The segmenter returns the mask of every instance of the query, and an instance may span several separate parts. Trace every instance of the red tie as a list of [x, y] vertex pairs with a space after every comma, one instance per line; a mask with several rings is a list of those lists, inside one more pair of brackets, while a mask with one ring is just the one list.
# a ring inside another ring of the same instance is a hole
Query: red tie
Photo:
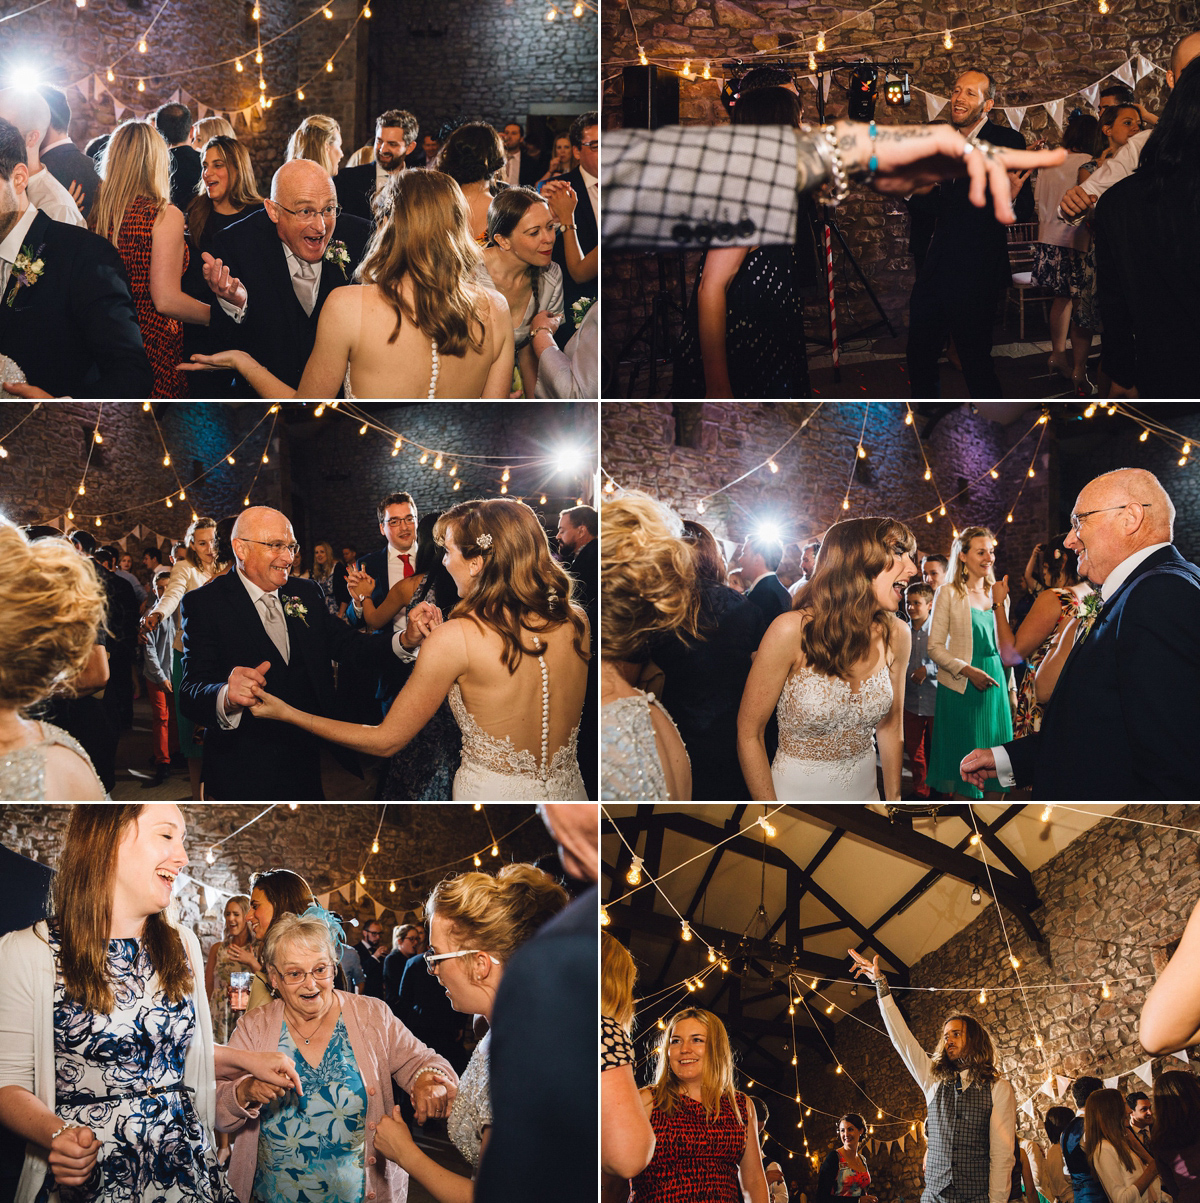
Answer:
[[400, 557], [403, 567], [403, 577], [406, 579], [413, 575], [413, 569], [410, 562], [410, 555], [406, 553], [401, 553]]

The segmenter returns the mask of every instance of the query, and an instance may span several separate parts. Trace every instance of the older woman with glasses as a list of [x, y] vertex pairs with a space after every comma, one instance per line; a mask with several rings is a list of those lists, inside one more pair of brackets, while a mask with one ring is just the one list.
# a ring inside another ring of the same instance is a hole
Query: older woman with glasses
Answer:
[[304, 915], [287, 915], [271, 924], [263, 945], [263, 961], [278, 1000], [245, 1014], [229, 1043], [235, 1048], [285, 1051], [294, 1059], [303, 1091], [283, 1090], [245, 1077], [218, 1085], [218, 1129], [237, 1133], [229, 1166], [229, 1182], [241, 1203], [300, 1203], [301, 1199], [402, 1201], [407, 1193], [407, 1176], [401, 1168], [376, 1155], [375, 1126], [394, 1110], [393, 1077], [411, 1097], [417, 1121], [447, 1114], [457, 1092], [458, 1079], [448, 1062], [417, 1040], [393, 1015], [382, 1000], [334, 990], [338, 958], [330, 925], [316, 907]]
[[[566, 892], [545, 873], [529, 864], [508, 865], [494, 877], [475, 871], [441, 882], [432, 892], [426, 904], [430, 935], [428, 951], [423, 954], [429, 972], [437, 977], [457, 1012], [482, 1015], [489, 1023], [505, 965], [516, 950], [569, 901]], [[451, 1140], [476, 1171], [492, 1124], [488, 1060], [491, 1031], [476, 1046], [446, 1126]], [[440, 1203], [468, 1203], [473, 1197], [474, 1181], [449, 1171], [418, 1149], [397, 1107], [379, 1123], [374, 1147], [404, 1168]]]

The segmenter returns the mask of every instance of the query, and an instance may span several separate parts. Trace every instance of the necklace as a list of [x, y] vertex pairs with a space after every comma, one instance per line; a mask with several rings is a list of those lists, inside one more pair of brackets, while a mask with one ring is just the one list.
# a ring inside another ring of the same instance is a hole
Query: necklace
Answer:
[[[313, 1031], [310, 1037], [305, 1037], [294, 1020], [289, 1020], [289, 1027], [295, 1034], [300, 1036], [306, 1046], [310, 1045], [311, 1039], [315, 1038], [323, 1025], [329, 1013], [328, 1010], [318, 1019], [316, 1028]], [[332, 1006], [328, 1009], [332, 1011]]]

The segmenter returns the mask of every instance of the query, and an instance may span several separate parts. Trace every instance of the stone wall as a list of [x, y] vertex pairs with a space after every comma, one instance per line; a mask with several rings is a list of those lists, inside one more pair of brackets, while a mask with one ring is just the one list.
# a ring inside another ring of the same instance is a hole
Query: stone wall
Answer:
[[[988, 469], [1024, 436], [1037, 415], [1031, 412], [1006, 427], [982, 418], [967, 405], [955, 407], [937, 422], [924, 448], [943, 499], [967, 489], [941, 517], [933, 484], [923, 481], [924, 465], [913, 430], [905, 425], [903, 403], [850, 404], [605, 402], [602, 423], [602, 464], [621, 486], [649, 491], [687, 517], [702, 520], [718, 537], [740, 542], [758, 519], [772, 518], [785, 529], [785, 539], [794, 545], [816, 536], [840, 518], [889, 513], [911, 523], [922, 550], [949, 552], [954, 526], [987, 525], [998, 535], [997, 572], [1018, 582], [1033, 545], [1048, 536], [1054, 485], [1053, 432], [1048, 429], [1031, 478], [1027, 478], [1037, 436], [1031, 434], [1000, 468], [996, 481], [987, 476]], [[696, 501], [767, 460], [810, 414], [810, 425], [777, 456], [778, 474], [763, 468], [708, 502], [703, 518], [697, 514]], [[864, 447], [869, 454], [855, 466], [849, 511], [840, 509], [865, 416]]]
[[[556, 850], [532, 805], [488, 805], [483, 813], [465, 806], [389, 804], [380, 828], [380, 805], [331, 805], [303, 803], [295, 812], [281, 805], [218, 849], [214, 865], [205, 864], [209, 846], [252, 820], [264, 808], [250, 805], [188, 805], [182, 808], [189, 829], [184, 843], [191, 861], [186, 874], [225, 893], [248, 892], [251, 874], [270, 868], [288, 868], [302, 875], [317, 895], [353, 882], [364, 865], [368, 883], [363, 889], [386, 909], [382, 916], [385, 926], [413, 920], [432, 886], [450, 874], [472, 869], [471, 857], [481, 851], [484, 871], [493, 872], [504, 863], [535, 860]], [[0, 805], [0, 844], [53, 867], [57, 859], [71, 808], [65, 805]], [[203, 890], [190, 882], [177, 890], [182, 920], [196, 931], [205, 946], [221, 935], [223, 901], [206, 917]], [[361, 922], [375, 915], [373, 903], [344, 891], [329, 908]], [[499, 842], [499, 858], [487, 855], [492, 832]], [[369, 853], [377, 828], [380, 854]]]
[[[997, 106], [1025, 106], [1066, 96], [1066, 110], [1087, 103], [1076, 93], [1139, 52], [1165, 68], [1178, 29], [1195, 25], [1165, 0], [1110, 4], [1107, 17], [1086, 0], [1041, 13], [1017, 14], [999, 0], [970, 4], [963, 0], [887, 0], [875, 6], [787, 5], [775, 0], [640, 0], [631, 7], [638, 35], [651, 60], [667, 60], [678, 71], [681, 57], [691, 58], [696, 77], [680, 81], [680, 122], [710, 124], [727, 120], [719, 100], [723, 61], [733, 59], [769, 61], [779, 53], [803, 59], [821, 29], [830, 30], [824, 60], [908, 61], [913, 86], [948, 97], [955, 75], [975, 63], [989, 69], [998, 81]], [[842, 231], [893, 323], [905, 328], [913, 274], [904, 204], [857, 187], [837, 212]], [[645, 257], [614, 257], [605, 271], [606, 337], [622, 338], [643, 319], [647, 274], [657, 287], [657, 269], [637, 266]], [[637, 63], [637, 40], [625, 5], [605, 5], [601, 35], [606, 129], [621, 125], [622, 64]], [[844, 331], [878, 317], [866, 294], [835, 251], [840, 329]], [[1043, 138], [1056, 146], [1061, 135], [1040, 106], [1026, 112], [1020, 130], [1029, 144]], [[879, 123], [927, 121], [924, 96], [915, 95], [907, 110], [877, 104]], [[826, 119], [846, 116], [848, 71], [839, 71], [827, 91]], [[1158, 70], [1138, 83], [1137, 97], [1158, 113], [1165, 99], [1165, 78]], [[816, 121], [816, 94], [807, 80], [800, 90], [806, 119]], [[821, 330], [827, 322], [827, 308], [810, 306], [808, 328]], [[944, 50], [941, 37], [947, 26], [955, 30], [953, 50]], [[712, 80], [698, 78], [706, 60], [712, 62]], [[696, 267], [689, 259], [687, 279], [693, 281]], [[972, 31], [964, 27], [986, 21], [994, 22]]]
[[[1037, 1091], [1050, 1075], [1119, 1077], [1122, 1092], [1146, 1088], [1132, 1071], [1149, 1059], [1137, 1040], [1139, 1013], [1157, 972], [1153, 960], [1178, 939], [1200, 895], [1200, 860], [1196, 838], [1177, 830], [1165, 830], [1136, 821], [1180, 827], [1200, 835], [1200, 822], [1193, 806], [1128, 806], [1090, 829], [1032, 875], [1043, 906], [1033, 915], [1047, 941], [1043, 957], [1008, 912], [1003, 916], [1027, 991], [1031, 1023], [1019, 991], [993, 989], [1016, 986], [994, 905], [986, 905], [971, 925], [910, 968], [913, 991], [896, 992], [915, 1035], [927, 1050], [935, 1048], [946, 1014], [958, 1008], [977, 1018], [991, 1033], [1003, 1074], [1013, 1083], [1019, 1108], [1033, 1095], [1036, 1120], [1018, 1111], [1018, 1135], [1046, 1143], [1042, 1119], [1056, 1101]], [[844, 1016], [837, 1026], [836, 1048], [844, 1076], [802, 1058], [801, 1095], [815, 1110], [806, 1125], [812, 1150], [822, 1155], [833, 1146], [832, 1123], [819, 1113], [859, 1112], [876, 1125], [876, 1138], [893, 1139], [926, 1114], [922, 1095], [885, 1037]], [[881, 1197], [917, 1199], [921, 1193], [924, 1141], [906, 1139], [905, 1148], [867, 1154]], [[777, 1117], [771, 1122], [784, 1147], [800, 1148], [794, 1105], [769, 1093]], [[876, 1004], [869, 998], [854, 1014], [883, 1031]], [[1179, 1059], [1155, 1057], [1152, 1072], [1184, 1068]], [[846, 1076], [853, 1077], [886, 1113], [883, 1121]], [[927, 987], [968, 987], [971, 993], [928, 994]], [[1101, 980], [1108, 980], [1111, 999], [1101, 998]], [[987, 1001], [980, 1005], [975, 991], [987, 985]], [[790, 1070], [778, 1089], [790, 1093]]]

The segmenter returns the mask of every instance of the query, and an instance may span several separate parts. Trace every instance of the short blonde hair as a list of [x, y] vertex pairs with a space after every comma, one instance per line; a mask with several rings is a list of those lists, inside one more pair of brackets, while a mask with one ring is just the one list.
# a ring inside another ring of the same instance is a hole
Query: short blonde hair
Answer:
[[78, 554], [67, 540], [51, 537], [29, 541], [19, 528], [0, 517], [0, 706], [26, 708], [64, 688], [87, 664], [106, 614], [106, 593], [91, 562]]
[[426, 917], [431, 921], [435, 914], [450, 923], [456, 934], [469, 945], [491, 954], [503, 963], [545, 923], [568, 904], [568, 896], [565, 890], [546, 873], [532, 865], [518, 863], [506, 866], [495, 876], [480, 872], [470, 872], [443, 881], [434, 887], [426, 903]]
[[626, 660], [635, 659], [653, 633], [695, 633], [699, 599], [696, 587], [696, 573], [690, 545], [682, 539], [683, 523], [668, 507], [643, 492], [629, 491], [604, 504], [601, 513], [600, 559], [601, 563], [601, 648], [605, 659]]
[[637, 975], [636, 967], [628, 949], [607, 932], [601, 932], [601, 1012], [616, 1020], [626, 1032], [630, 1033], [635, 1013], [633, 991]]
[[217, 116], [211, 116], [198, 120], [193, 126], [191, 132], [191, 140], [194, 147], [199, 150], [206, 145], [211, 138], [221, 136], [236, 139], [237, 135], [233, 127], [227, 119]]
[[340, 124], [333, 118], [323, 114], [315, 114], [305, 118], [289, 139], [284, 160], [307, 159], [317, 162], [332, 176], [337, 168], [339, 160], [335, 162], [331, 150], [334, 139], [341, 140]]

